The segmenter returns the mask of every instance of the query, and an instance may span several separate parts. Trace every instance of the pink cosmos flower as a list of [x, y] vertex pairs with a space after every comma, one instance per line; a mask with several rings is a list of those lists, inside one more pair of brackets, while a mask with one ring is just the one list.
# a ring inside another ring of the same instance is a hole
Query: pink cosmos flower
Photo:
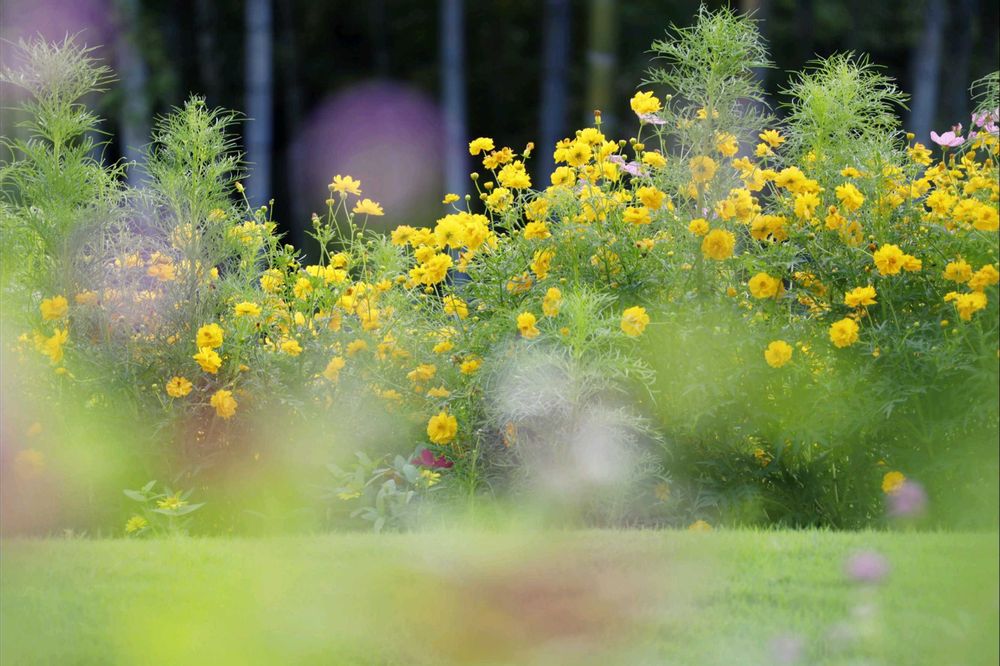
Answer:
[[411, 460], [412, 464], [433, 468], [441, 468], [446, 469], [453, 467], [453, 462], [449, 460], [443, 455], [435, 457], [431, 451], [427, 449], [423, 449], [418, 457]]
[[931, 131], [930, 135], [933, 142], [939, 145], [947, 147], [955, 147], [964, 143], [965, 139], [961, 135], [963, 125], [959, 124], [951, 128], [951, 130], [939, 135], [935, 132]]
[[639, 118], [642, 123], [654, 125], [663, 125], [667, 124], [667, 121], [659, 116], [653, 113], [649, 114], [640, 115]]

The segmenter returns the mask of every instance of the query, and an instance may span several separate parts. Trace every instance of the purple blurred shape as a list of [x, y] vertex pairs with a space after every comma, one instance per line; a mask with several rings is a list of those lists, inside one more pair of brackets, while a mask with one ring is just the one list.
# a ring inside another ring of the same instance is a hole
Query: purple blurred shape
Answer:
[[925, 512], [927, 504], [927, 494], [923, 487], [920, 483], [907, 479], [901, 486], [887, 496], [887, 514], [893, 518], [903, 518], [918, 517]]
[[863, 551], [853, 555], [846, 561], [845, 570], [848, 577], [856, 582], [870, 584], [879, 583], [889, 572], [890, 567], [887, 559], [880, 554], [873, 551]]
[[305, 121], [291, 147], [294, 195], [311, 202], [321, 201], [327, 197], [327, 184], [336, 173], [360, 178], [363, 195], [381, 203], [390, 219], [412, 214], [411, 208], [426, 203], [438, 203], [442, 181], [442, 114], [432, 99], [423, 93], [394, 82], [367, 82], [350, 87], [318, 105]]
[[112, 27], [111, 22], [114, 13], [109, 0], [3, 0], [2, 38], [12, 41], [40, 37], [50, 42], [60, 42], [68, 35], [78, 35], [77, 42], [94, 46], [110, 43]]

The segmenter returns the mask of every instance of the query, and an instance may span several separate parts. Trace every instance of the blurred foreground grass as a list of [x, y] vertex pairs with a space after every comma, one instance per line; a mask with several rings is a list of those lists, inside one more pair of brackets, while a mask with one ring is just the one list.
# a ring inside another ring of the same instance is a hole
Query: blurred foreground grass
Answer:
[[[998, 539], [996, 534], [899, 533], [610, 531], [501, 533], [457, 530], [409, 535], [350, 534], [262, 539], [80, 540], [9, 540], [2, 544], [1, 662], [7, 664], [689, 664], [998, 664]], [[843, 563], [858, 551], [876, 551], [887, 558], [891, 570], [880, 584], [862, 584], [848, 580]]]

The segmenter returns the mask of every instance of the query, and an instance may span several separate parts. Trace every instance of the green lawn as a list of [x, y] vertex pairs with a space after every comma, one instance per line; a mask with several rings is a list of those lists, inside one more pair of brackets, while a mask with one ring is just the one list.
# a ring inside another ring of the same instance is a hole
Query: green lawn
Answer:
[[[561, 664], [756, 665], [783, 663], [774, 645], [803, 641], [800, 664], [973, 665], [998, 663], [998, 535], [723, 531], [704, 533], [664, 531], [496, 533], [453, 531], [406, 535], [339, 535], [266, 539], [78, 540], [6, 541], [2, 546], [0, 662], [4, 664]], [[892, 565], [882, 583], [866, 586], [847, 580], [843, 561], [858, 550], [878, 550]]]

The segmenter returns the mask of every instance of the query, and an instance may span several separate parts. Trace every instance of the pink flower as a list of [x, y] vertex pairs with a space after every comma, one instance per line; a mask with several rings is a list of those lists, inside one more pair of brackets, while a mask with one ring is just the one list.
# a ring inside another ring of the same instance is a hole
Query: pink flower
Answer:
[[649, 114], [640, 115], [639, 118], [642, 123], [654, 125], [663, 125], [667, 124], [667, 121], [659, 116], [653, 113]]
[[446, 469], [453, 467], [453, 462], [448, 460], [444, 455], [435, 457], [431, 451], [427, 449], [423, 449], [418, 457], [414, 458], [410, 463], [432, 468], [442, 468]]
[[889, 572], [889, 564], [885, 557], [873, 551], [864, 551], [852, 555], [845, 564], [845, 574], [855, 582], [871, 584], [880, 582]]
[[926, 511], [927, 495], [922, 485], [914, 481], [906, 480], [901, 486], [887, 496], [888, 510], [888, 516], [896, 518], [918, 517]]
[[954, 131], [949, 131], [939, 135], [935, 132], [931, 131], [930, 135], [933, 142], [939, 145], [949, 147], [955, 147], [964, 144], [965, 140], [962, 136], [957, 136]]

